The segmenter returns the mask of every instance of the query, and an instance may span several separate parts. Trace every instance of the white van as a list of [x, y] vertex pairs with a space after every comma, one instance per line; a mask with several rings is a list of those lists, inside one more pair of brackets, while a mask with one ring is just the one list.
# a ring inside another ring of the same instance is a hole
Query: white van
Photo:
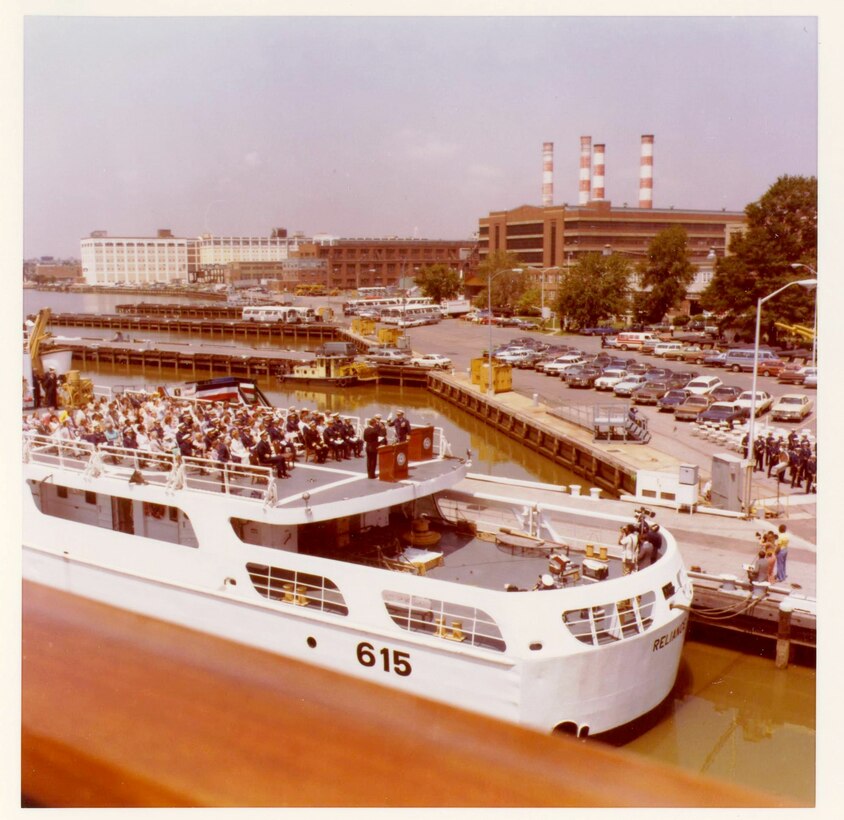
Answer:
[[625, 351], [629, 349], [641, 349], [642, 345], [646, 343], [656, 346], [661, 341], [654, 334], [647, 332], [631, 332], [620, 332], [616, 337], [614, 346], [619, 349]]

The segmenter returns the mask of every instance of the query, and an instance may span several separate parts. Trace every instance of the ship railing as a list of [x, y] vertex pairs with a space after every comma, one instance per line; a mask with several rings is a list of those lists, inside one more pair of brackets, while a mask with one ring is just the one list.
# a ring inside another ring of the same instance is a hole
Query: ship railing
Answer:
[[223, 462], [203, 458], [186, 456], [181, 458], [181, 486], [186, 489], [203, 492], [260, 498], [265, 505], [272, 505], [277, 497], [273, 468], [265, 466]]
[[34, 434], [24, 437], [23, 461], [48, 465], [81, 472], [87, 468], [96, 452], [96, 446], [86, 441], [64, 440], [40, 434]]
[[173, 453], [154, 453], [144, 449], [123, 447], [115, 445], [101, 444], [96, 450], [92, 459], [91, 469], [100, 474], [118, 477], [127, 476], [131, 479], [136, 474], [135, 480], [140, 483], [139, 476], [143, 479], [143, 483], [167, 485], [170, 476], [175, 469], [177, 458]]
[[223, 463], [208, 459], [181, 456], [175, 453], [154, 453], [147, 450], [110, 445], [95, 445], [86, 441], [62, 440], [39, 434], [31, 434], [24, 438], [23, 461], [48, 465], [91, 475], [102, 475], [127, 479], [133, 483], [162, 485], [169, 488], [228, 494], [259, 500], [266, 505], [274, 505], [277, 495], [272, 469], [264, 466]]

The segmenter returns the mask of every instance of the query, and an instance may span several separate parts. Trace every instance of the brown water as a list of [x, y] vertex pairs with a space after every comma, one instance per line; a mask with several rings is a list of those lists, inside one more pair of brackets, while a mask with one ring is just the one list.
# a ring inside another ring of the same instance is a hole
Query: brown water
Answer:
[[[728, 648], [687, 641], [676, 687], [661, 709], [648, 721], [603, 740], [650, 759], [789, 799], [801, 805], [813, 805], [815, 792], [816, 670], [793, 665], [786, 670], [777, 670], [772, 660]], [[553, 484], [583, 483], [578, 477], [549, 462], [514, 440], [499, 435], [462, 410], [419, 389], [379, 385], [334, 391], [312, 389], [283, 392], [275, 382], [261, 379], [260, 386], [276, 406], [295, 405], [362, 416], [403, 407], [412, 423], [442, 426], [456, 456], [471, 449], [474, 471]], [[129, 295], [108, 296], [25, 291], [24, 310], [28, 313], [48, 305], [56, 312], [113, 312], [116, 304], [132, 301]], [[85, 374], [97, 384], [143, 384], [143, 375], [105, 368]], [[179, 301], [169, 297], [143, 297], [143, 301]], [[78, 335], [77, 329], [66, 335]]]

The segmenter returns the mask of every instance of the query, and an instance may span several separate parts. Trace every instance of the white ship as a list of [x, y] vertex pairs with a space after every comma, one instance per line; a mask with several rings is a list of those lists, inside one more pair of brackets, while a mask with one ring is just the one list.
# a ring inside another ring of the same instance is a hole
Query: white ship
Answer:
[[620, 524], [630, 520], [602, 514], [600, 501], [569, 509], [509, 499], [501, 487], [483, 495], [460, 490], [471, 464], [451, 456], [440, 429], [414, 429], [410, 442], [380, 451], [380, 478], [368, 479], [363, 458], [319, 464], [298, 461], [289, 479], [275, 479], [270, 469], [212, 462], [29, 435], [24, 439], [23, 570], [26, 579], [415, 694], [544, 731], [563, 730], [582, 736], [611, 730], [649, 712], [668, 696], [677, 676], [692, 591], [674, 538], [666, 531], [666, 547], [655, 563], [624, 576], [617, 541]]

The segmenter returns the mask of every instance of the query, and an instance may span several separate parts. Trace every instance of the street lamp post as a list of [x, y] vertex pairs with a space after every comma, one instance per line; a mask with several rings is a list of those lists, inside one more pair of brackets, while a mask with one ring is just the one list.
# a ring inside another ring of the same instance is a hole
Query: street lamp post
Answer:
[[[550, 271], [560, 271], [560, 266], [552, 266], [547, 268], [540, 268], [528, 267], [529, 270], [538, 274], [540, 278], [540, 301], [541, 317], [543, 321], [547, 318], [545, 314], [544, 288], [545, 276]], [[518, 272], [523, 272], [524, 268], [514, 268], [513, 271]], [[552, 318], [552, 330], [553, 328], [553, 315]]]
[[753, 468], [754, 464], [753, 451], [755, 440], [755, 429], [758, 367], [758, 363], [761, 329], [761, 313], [763, 304], [791, 286], [796, 285], [806, 288], [815, 288], [818, 280], [814, 279], [794, 280], [790, 282], [764, 297], [759, 297], [757, 301], [752, 379], [752, 386], [748, 435], [748, 442], [746, 456], [749, 461], [746, 488], [745, 511], [749, 514], [752, 497], [752, 490]]
[[[816, 368], [817, 334], [817, 298], [815, 299], [815, 305], [813, 331], [812, 360], [812, 367]], [[801, 267], [805, 268], [811, 272], [813, 276], [817, 279], [818, 275], [816, 270], [810, 266], [802, 263], [792, 263], [791, 266], [793, 269], [797, 269]]]

